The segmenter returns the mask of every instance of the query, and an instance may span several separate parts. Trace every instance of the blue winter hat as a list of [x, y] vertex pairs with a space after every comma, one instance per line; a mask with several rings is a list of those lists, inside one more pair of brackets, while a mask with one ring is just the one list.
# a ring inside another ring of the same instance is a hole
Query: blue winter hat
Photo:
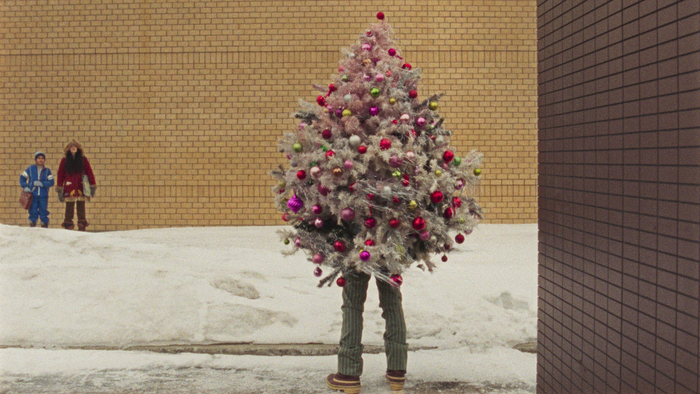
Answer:
[[43, 152], [39, 151], [37, 151], [34, 156], [35, 161], [39, 156], [44, 156], [42, 157], [46, 158], [46, 156]]

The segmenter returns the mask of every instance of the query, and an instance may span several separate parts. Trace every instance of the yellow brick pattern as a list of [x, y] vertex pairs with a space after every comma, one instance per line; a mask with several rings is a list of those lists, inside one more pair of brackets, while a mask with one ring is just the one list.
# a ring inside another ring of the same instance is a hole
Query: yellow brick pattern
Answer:
[[[369, 8], [366, 1], [163, 1], [151, 0], [0, 1], [0, 142], [7, 149], [0, 160], [0, 224], [25, 225], [27, 216], [17, 203], [19, 174], [30, 164], [35, 150], [47, 152], [47, 165], [56, 173], [63, 145], [73, 137], [82, 142], [97, 176], [98, 196], [87, 208], [92, 231], [176, 226], [275, 225], [283, 223], [273, 206], [268, 171], [285, 161], [277, 150], [276, 138], [296, 126], [292, 116], [299, 98], [312, 101], [317, 94], [311, 84], [325, 85], [336, 72], [341, 49], [353, 43], [381, 10], [396, 32], [399, 48], [407, 61], [423, 71], [422, 94], [444, 92], [440, 110], [460, 152], [476, 149], [484, 151], [486, 162], [478, 195], [491, 223], [535, 222], [537, 217], [537, 117], [536, 4], [530, 0], [484, 1], [377, 1]], [[63, 206], [51, 194], [52, 228], [61, 223]]]

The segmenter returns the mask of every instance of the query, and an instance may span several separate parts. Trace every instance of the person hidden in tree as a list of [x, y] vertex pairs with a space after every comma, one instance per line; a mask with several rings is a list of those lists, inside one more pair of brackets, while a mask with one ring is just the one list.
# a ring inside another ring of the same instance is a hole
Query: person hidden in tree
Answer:
[[[60, 163], [58, 171], [58, 185], [57, 189], [59, 200], [66, 203], [65, 215], [62, 227], [66, 229], [74, 229], [73, 217], [77, 206], [77, 221], [79, 230], [84, 231], [89, 224], [86, 218], [85, 202], [90, 200], [90, 198], [95, 196], [97, 186], [92, 169], [88, 160], [84, 155], [83, 146], [73, 138], [64, 148], [65, 154]], [[89, 183], [89, 191], [84, 190], [83, 181], [83, 176], [87, 176]]]
[[[360, 376], [363, 371], [362, 351], [363, 311], [371, 275], [354, 270], [343, 275], [345, 282], [343, 289], [342, 322], [340, 344], [338, 352], [338, 372], [328, 376], [326, 380], [327, 385], [330, 389], [342, 391], [347, 394], [355, 394], [360, 392]], [[384, 344], [387, 363], [386, 377], [393, 392], [402, 390], [406, 379], [407, 353], [408, 349], [405, 319], [402, 304], [402, 295], [399, 287], [377, 278], [376, 282], [379, 292], [379, 301], [385, 323]]]
[[44, 166], [46, 158], [44, 153], [39, 151], [34, 154], [35, 164], [30, 166], [21, 174], [19, 179], [21, 187], [27, 192], [32, 192], [33, 196], [31, 206], [28, 211], [29, 215], [29, 223], [30, 227], [35, 227], [38, 217], [41, 221], [41, 227], [48, 228], [49, 224], [49, 215], [48, 206], [49, 188], [54, 185], [54, 179], [50, 169]]

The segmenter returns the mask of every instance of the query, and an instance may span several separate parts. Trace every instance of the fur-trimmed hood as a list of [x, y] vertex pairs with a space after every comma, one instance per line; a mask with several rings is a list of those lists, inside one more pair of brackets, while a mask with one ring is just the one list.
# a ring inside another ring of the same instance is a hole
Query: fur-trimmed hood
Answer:
[[71, 141], [67, 143], [64, 147], [64, 154], [69, 152], [70, 148], [75, 145], [81, 153], [81, 154], [84, 153], [83, 150], [82, 144], [76, 140], [74, 139], [71, 140]]

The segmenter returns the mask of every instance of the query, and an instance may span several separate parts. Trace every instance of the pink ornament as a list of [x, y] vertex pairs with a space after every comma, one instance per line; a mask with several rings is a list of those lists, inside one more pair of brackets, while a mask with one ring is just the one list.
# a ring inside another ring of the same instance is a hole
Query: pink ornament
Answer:
[[375, 80], [378, 82], [383, 82], [385, 78], [386, 77], [382, 74], [380, 73], [375, 76]]
[[293, 197], [288, 200], [287, 205], [289, 209], [296, 213], [302, 208], [304, 204], [303, 201], [294, 194]]
[[420, 127], [421, 127], [425, 126], [426, 122], [426, 121], [423, 117], [419, 117], [416, 121], [416, 125]]
[[319, 193], [323, 196], [326, 196], [330, 191], [331, 190], [321, 184], [318, 185], [318, 189]]
[[391, 141], [387, 139], [382, 139], [380, 142], [380, 147], [382, 150], [386, 150], [391, 148]]
[[367, 51], [371, 50], [371, 45], [367, 43], [366, 43], [362, 45], [362, 49]]
[[300, 247], [301, 245], [301, 243], [300, 238], [296, 238], [295, 241], [295, 245], [296, 247]]
[[415, 230], [420, 231], [424, 229], [426, 224], [426, 223], [424, 219], [420, 217], [416, 217], [414, 220], [413, 219], [412, 226]]
[[324, 224], [324, 222], [321, 218], [317, 218], [314, 223], [315, 227], [320, 228], [322, 228]]
[[349, 159], [344, 162], [344, 167], [348, 170], [352, 169], [354, 165], [353, 161]]
[[410, 160], [411, 160], [415, 157], [415, 153], [411, 151], [409, 151], [405, 153], [405, 157]]
[[319, 277], [321, 276], [323, 272], [321, 268], [320, 267], [316, 267], [313, 273], [315, 275], [313, 276]]
[[426, 241], [430, 239], [430, 234], [428, 231], [424, 230], [419, 233], [420, 240]]
[[314, 205], [312, 208], [312, 212], [315, 214], [320, 214], [322, 211], [322, 207], [318, 205]]
[[409, 114], [402, 114], [399, 119], [402, 123], [406, 124], [410, 121], [410, 117]]
[[437, 204], [443, 201], [444, 197], [442, 192], [440, 191], [434, 191], [431, 195], [431, 201], [436, 204]]
[[448, 163], [443, 162], [441, 166], [443, 169], [448, 170], [449, 168], [449, 167]]
[[318, 253], [315, 253], [313, 257], [313, 263], [317, 264], [321, 264], [323, 262], [324, 258], [322, 254]]
[[[303, 130], [305, 128], [306, 124], [307, 123], [301, 122], [298, 127], [299, 127], [299, 130]], [[318, 96], [321, 97], [322, 99], [322, 96]]]
[[393, 167], [395, 168], [400, 167], [403, 163], [403, 159], [402, 159], [395, 155], [392, 155], [389, 160], [389, 164]]
[[401, 276], [399, 275], [392, 275], [391, 278], [392, 281], [399, 286], [401, 286], [403, 282], [403, 280]]
[[368, 228], [372, 228], [375, 227], [376, 223], [376, 220], [372, 217], [368, 217], [370, 218], [365, 219], [364, 225]]
[[338, 67], [338, 71], [340, 72], [344, 71], [344, 65], [343, 67], [342, 65]]
[[371, 80], [371, 76], [367, 74], [365, 74], [363, 75], [363, 79], [365, 82], [369, 82]]
[[458, 190], [462, 189], [464, 186], [464, 181], [462, 179], [458, 179], [456, 183], [455, 188]]
[[335, 111], [335, 115], [338, 117], [342, 117], [342, 109], [336, 109]]
[[341, 212], [341, 218], [346, 221], [349, 222], [353, 220], [354, 220], [355, 214], [354, 210], [351, 208], [344, 208]]
[[312, 177], [316, 178], [320, 177], [322, 172], [320, 168], [317, 166], [315, 166], [310, 169], [310, 173]]
[[394, 48], [390, 48], [388, 51], [388, 54], [393, 57], [394, 56], [396, 55], [396, 50]]
[[370, 258], [371, 257], [369, 252], [365, 251], [362, 251], [360, 254], [360, 259], [363, 261], [368, 261]]
[[370, 110], [370, 114], [371, 116], [375, 116], [378, 115], [379, 111], [378, 107], [371, 107]]

